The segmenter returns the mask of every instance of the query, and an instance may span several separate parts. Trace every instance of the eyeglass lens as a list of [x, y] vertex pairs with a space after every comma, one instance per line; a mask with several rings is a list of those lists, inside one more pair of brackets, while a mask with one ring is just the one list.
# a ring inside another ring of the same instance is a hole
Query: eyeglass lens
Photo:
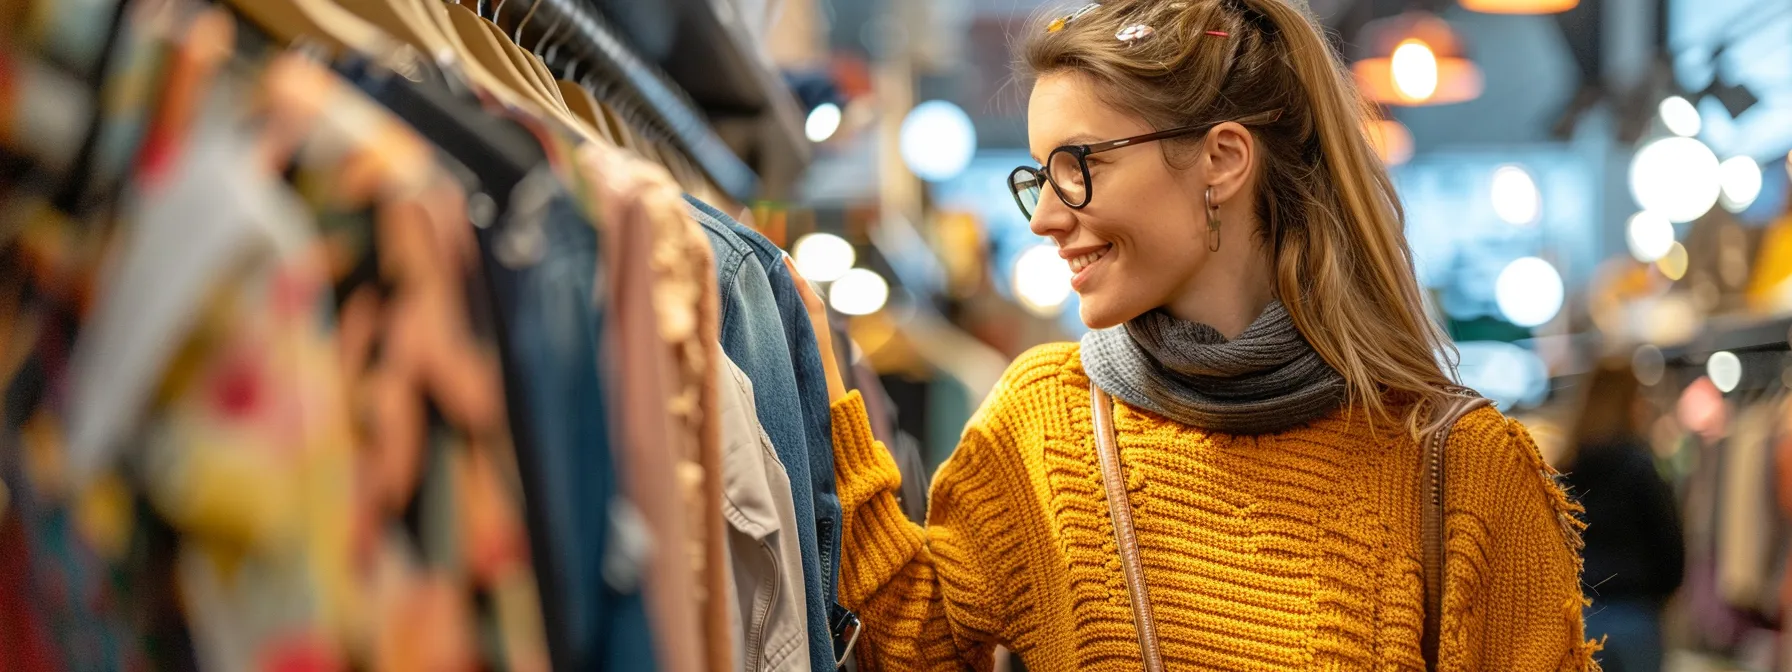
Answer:
[[1023, 167], [1014, 171], [1010, 176], [1010, 188], [1025, 217], [1030, 219], [1033, 213], [1037, 211], [1037, 206], [1042, 193], [1043, 179], [1037, 171], [1028, 167]]
[[1049, 156], [1046, 170], [1052, 185], [1062, 200], [1071, 207], [1079, 207], [1086, 205], [1089, 192], [1083, 165], [1078, 154], [1067, 149], [1055, 151]]

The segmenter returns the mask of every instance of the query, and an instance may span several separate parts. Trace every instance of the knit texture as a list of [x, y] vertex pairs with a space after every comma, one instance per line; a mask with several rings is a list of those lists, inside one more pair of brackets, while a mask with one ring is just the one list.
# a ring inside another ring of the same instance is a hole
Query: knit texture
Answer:
[[1160, 309], [1147, 312], [1120, 327], [1089, 332], [1082, 338], [1082, 362], [1092, 379], [1112, 396], [1185, 424], [1233, 434], [1256, 435], [1299, 426], [1337, 410], [1347, 396], [1346, 380], [1311, 347], [1280, 302], [1272, 302], [1238, 338], [1229, 341], [1209, 325], [1178, 319]]
[[[1119, 402], [1114, 423], [1163, 654], [1171, 670], [1421, 670], [1420, 451], [1405, 435], [1340, 412], [1274, 435], [1242, 436], [1207, 432]], [[1140, 655], [1094, 449], [1088, 386], [1075, 343], [1035, 347], [1015, 362], [967, 427], [960, 445], [934, 479], [926, 528], [906, 520], [895, 497], [901, 477], [888, 452], [871, 437], [861, 400], [855, 392], [833, 405], [834, 444], [845, 528], [840, 600], [861, 615], [867, 628], [857, 657], [866, 670], [990, 670], [995, 645], [1008, 646], [1035, 671], [1139, 670]], [[1521, 426], [1486, 408], [1468, 415], [1452, 432], [1447, 463], [1447, 566], [1439, 669], [1454, 671], [1592, 670], [1598, 645], [1583, 640], [1576, 512]]]

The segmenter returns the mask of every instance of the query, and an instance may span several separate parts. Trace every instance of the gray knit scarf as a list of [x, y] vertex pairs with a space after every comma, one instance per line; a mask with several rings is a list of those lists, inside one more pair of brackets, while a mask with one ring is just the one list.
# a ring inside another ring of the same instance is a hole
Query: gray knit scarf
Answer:
[[1081, 360], [1092, 381], [1114, 397], [1188, 425], [1206, 430], [1239, 435], [1258, 435], [1289, 429], [1323, 416], [1338, 408], [1347, 397], [1344, 377], [1326, 363], [1299, 332], [1283, 305], [1274, 301], [1237, 339], [1227, 341], [1218, 331], [1206, 325], [1177, 319], [1161, 309], [1148, 312], [1118, 328], [1093, 331], [1082, 337]]

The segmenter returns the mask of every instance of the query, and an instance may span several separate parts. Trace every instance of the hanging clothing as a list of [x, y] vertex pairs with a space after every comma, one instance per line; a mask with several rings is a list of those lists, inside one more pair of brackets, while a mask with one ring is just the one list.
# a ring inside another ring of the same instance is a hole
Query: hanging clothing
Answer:
[[726, 227], [750, 247], [767, 273], [797, 384], [797, 398], [815, 503], [822, 569], [826, 576], [825, 595], [833, 596], [838, 560], [840, 508], [835, 491], [827, 381], [812, 323], [784, 259], [784, 252], [761, 234], [743, 225], [711, 206], [687, 195], [694, 218]]
[[826, 494], [833, 491], [829, 471], [816, 473], [808, 444], [798, 384], [770, 275], [753, 245], [716, 217], [701, 210], [692, 211], [710, 239], [720, 293], [721, 344], [727, 356], [745, 371], [752, 382], [758, 417], [791, 481], [798, 522], [797, 533], [802, 547], [806, 613], [812, 669], [825, 670], [835, 666], [827, 612], [834, 599], [827, 589], [829, 580], [823, 552], [835, 518], [828, 518]]
[[[1302, 428], [1259, 436], [1227, 435], [1178, 424], [1126, 403], [1116, 403], [1115, 425], [1162, 650], [1170, 669], [1421, 669], [1421, 450], [1394, 427], [1376, 427], [1341, 412]], [[1030, 670], [1136, 670], [1140, 654], [1093, 448], [1089, 383], [1075, 344], [1052, 344], [1029, 350], [1014, 363], [964, 434], [964, 440], [934, 480], [927, 526], [908, 523], [894, 502], [900, 477], [887, 452], [870, 437], [861, 396], [850, 394], [833, 406], [840, 489], [849, 521], [841, 601], [861, 614], [866, 628], [858, 659], [864, 669], [923, 670], [987, 669], [998, 644], [1013, 649]], [[1446, 565], [1440, 670], [1592, 670], [1599, 645], [1582, 637], [1576, 513], [1521, 425], [1483, 408], [1455, 426], [1448, 449], [1445, 532], [1452, 560]]]
[[[598, 234], [577, 206], [546, 173], [537, 173], [512, 194], [514, 204], [501, 222], [482, 231], [489, 279], [508, 341], [505, 375], [510, 390], [512, 427], [520, 444], [533, 446], [533, 459], [522, 464], [542, 576], [551, 576], [543, 596], [545, 623], [562, 633], [555, 661], [561, 669], [655, 670], [658, 666], [641, 594], [651, 538], [633, 505], [621, 495], [613, 451], [605, 375], [615, 359], [606, 338], [605, 297], [593, 285], [600, 272]], [[519, 237], [535, 240], [537, 254], [521, 254]]]
[[691, 522], [689, 491], [678, 482], [679, 463], [690, 464], [670, 437], [677, 431], [669, 414], [676, 366], [673, 351], [662, 336], [661, 316], [654, 295], [656, 242], [661, 233], [651, 222], [639, 195], [641, 176], [633, 160], [608, 147], [588, 147], [577, 154], [581, 168], [608, 176], [593, 187], [603, 213], [605, 274], [596, 284], [610, 292], [614, 318], [607, 321], [611, 341], [619, 353], [610, 380], [616, 389], [620, 423], [618, 459], [624, 496], [641, 512], [643, 527], [653, 535], [644, 541], [643, 590], [655, 637], [653, 645], [664, 670], [691, 671], [704, 669], [703, 649], [688, 644], [702, 637], [694, 557], [683, 549], [698, 534]]
[[1773, 573], [1772, 561], [1779, 524], [1772, 488], [1769, 447], [1780, 413], [1779, 404], [1755, 404], [1742, 411], [1734, 420], [1729, 439], [1724, 444], [1720, 515], [1716, 532], [1717, 588], [1724, 600], [1737, 609], [1767, 614], [1773, 613], [1777, 604], [1767, 589]]
[[725, 492], [724, 513], [731, 526], [729, 538], [743, 638], [742, 669], [748, 672], [798, 672], [812, 669], [807, 632], [806, 591], [802, 574], [802, 549], [795, 531], [798, 524], [790, 481], [757, 417], [750, 379], [729, 360], [721, 370], [721, 410], [724, 429]]

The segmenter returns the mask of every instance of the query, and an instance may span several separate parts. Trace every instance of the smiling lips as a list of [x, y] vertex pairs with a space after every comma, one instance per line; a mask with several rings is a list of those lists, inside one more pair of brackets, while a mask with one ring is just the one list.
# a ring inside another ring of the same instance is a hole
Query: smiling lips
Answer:
[[1083, 248], [1061, 251], [1060, 255], [1068, 261], [1072, 273], [1079, 273], [1102, 258], [1111, 249], [1111, 245], [1092, 248]]

